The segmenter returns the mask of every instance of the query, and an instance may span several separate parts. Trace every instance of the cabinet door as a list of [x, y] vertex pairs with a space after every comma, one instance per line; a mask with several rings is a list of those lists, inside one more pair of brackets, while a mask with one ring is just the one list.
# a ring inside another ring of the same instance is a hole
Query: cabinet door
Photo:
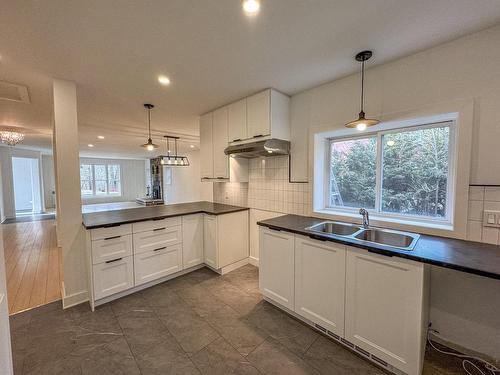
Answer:
[[211, 112], [200, 117], [200, 141], [201, 171], [201, 178], [213, 178], [214, 174], [213, 153], [213, 145], [212, 122], [213, 117]]
[[346, 250], [344, 245], [311, 239], [306, 237], [296, 236], [295, 243], [295, 312], [313, 322], [342, 337], [344, 333], [345, 263]]
[[93, 266], [93, 273], [94, 291], [95, 299], [97, 300], [128, 289], [133, 287], [134, 285], [133, 256], [123, 258], [119, 258], [115, 260], [110, 260], [100, 264]]
[[249, 254], [248, 214], [247, 210], [243, 211], [221, 215], [217, 217], [218, 258], [219, 268], [225, 267], [229, 265], [248, 258]]
[[239, 101], [228, 105], [228, 135], [229, 142], [234, 142], [246, 139], [247, 137], [247, 117], [246, 98]]
[[294, 263], [295, 259], [294, 254], [294, 235], [286, 232], [273, 230], [261, 227], [260, 232], [260, 258], [259, 281], [261, 293], [268, 298], [291, 310], [294, 310]]
[[420, 374], [421, 365], [423, 357], [423, 330], [426, 325], [424, 310], [424, 265], [404, 259], [373, 254], [363, 250], [348, 247], [346, 266], [346, 298], [345, 321], [345, 338], [356, 345], [408, 374]]
[[204, 263], [205, 263], [215, 269], [218, 269], [218, 262], [217, 239], [217, 217], [212, 215], [204, 215], [204, 231], [203, 229], [204, 236]]
[[195, 215], [182, 216], [183, 250], [183, 268], [189, 268], [203, 263], [203, 214], [197, 214]]
[[213, 148], [214, 178], [229, 178], [229, 157], [223, 152], [228, 145], [228, 110], [226, 106], [213, 112]]
[[165, 247], [150, 251], [134, 255], [134, 271], [135, 285], [140, 285], [174, 273], [182, 270], [182, 244], [178, 244], [173, 246]]
[[248, 138], [257, 138], [271, 134], [270, 111], [271, 100], [270, 97], [270, 90], [266, 90], [266, 91], [259, 93], [247, 98], [247, 126]]

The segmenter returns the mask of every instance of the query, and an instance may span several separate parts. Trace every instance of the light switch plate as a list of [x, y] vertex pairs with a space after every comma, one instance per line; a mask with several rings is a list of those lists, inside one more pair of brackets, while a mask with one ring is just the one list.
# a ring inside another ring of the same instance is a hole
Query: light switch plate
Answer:
[[483, 220], [482, 224], [483, 226], [492, 227], [499, 227], [500, 229], [500, 211], [488, 210], [484, 210], [483, 215]]

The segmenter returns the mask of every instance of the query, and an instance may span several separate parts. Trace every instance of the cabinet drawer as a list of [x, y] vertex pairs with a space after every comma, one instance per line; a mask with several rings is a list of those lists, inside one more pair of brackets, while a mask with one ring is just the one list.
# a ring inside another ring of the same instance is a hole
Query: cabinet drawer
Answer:
[[140, 285], [171, 274], [182, 270], [182, 244], [177, 244], [179, 245], [170, 246], [134, 255], [134, 263], [135, 285]]
[[114, 226], [92, 229], [91, 232], [91, 239], [96, 240], [113, 237], [126, 235], [132, 233], [132, 224], [123, 224], [121, 225]]
[[103, 298], [128, 289], [134, 287], [133, 256], [128, 256], [130, 257], [119, 258], [115, 260], [111, 260], [93, 266], [94, 295], [96, 300]]
[[97, 264], [102, 263], [106, 261], [129, 256], [133, 254], [132, 247], [132, 234], [127, 234], [129, 235], [108, 237], [103, 239], [92, 241], [92, 258], [93, 264]]
[[133, 233], [148, 231], [160, 228], [164, 228], [176, 226], [181, 226], [181, 217], [173, 217], [171, 218], [167, 218], [155, 220], [150, 220], [133, 223], [133, 227], [132, 229]]
[[163, 228], [159, 228], [152, 230], [133, 234], [134, 254], [142, 253], [147, 251], [151, 251], [156, 249], [181, 243], [182, 241], [182, 226], [177, 226], [175, 227]]

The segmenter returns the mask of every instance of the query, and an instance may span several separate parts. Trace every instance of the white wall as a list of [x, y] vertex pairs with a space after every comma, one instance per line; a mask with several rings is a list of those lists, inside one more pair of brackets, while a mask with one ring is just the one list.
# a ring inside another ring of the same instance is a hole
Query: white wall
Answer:
[[[498, 144], [500, 137], [500, 123], [498, 119], [498, 109], [500, 101], [500, 25], [486, 30], [387, 64], [368, 69], [366, 73], [366, 116], [384, 119], [411, 112], [425, 112], [427, 108], [446, 107], [452, 103], [469, 104], [473, 109], [472, 157], [470, 167], [470, 182], [478, 184], [500, 184], [500, 148]], [[500, 358], [500, 297], [500, 281], [474, 277], [461, 273], [434, 268], [432, 273], [431, 302], [431, 319], [435, 328], [441, 332], [442, 337], [465, 347]], [[314, 128], [342, 128], [344, 123], [356, 117], [359, 110], [359, 75], [354, 75], [300, 93], [292, 97], [292, 120], [298, 128], [307, 128], [311, 133]], [[297, 148], [308, 149], [307, 137], [292, 137]], [[467, 207], [467, 196], [462, 196], [460, 204]], [[376, 63], [376, 50], [371, 63]]]
[[200, 151], [191, 151], [187, 156], [191, 165], [187, 167], [172, 167], [172, 184], [168, 185], [164, 182], [165, 203], [170, 204], [197, 201], [213, 201], [213, 184], [209, 182], [201, 182], [200, 165]]
[[3, 216], [2, 221], [6, 218], [14, 218], [15, 216], [14, 196], [13, 185], [12, 169], [11, 156], [11, 149], [7, 147], [0, 146], [0, 161], [2, 172], [2, 178], [1, 182], [2, 186], [2, 212]]
[[80, 163], [85, 163], [96, 164], [100, 163], [107, 164], [119, 164], [121, 169], [121, 178], [122, 192], [121, 196], [87, 197], [82, 197], [82, 204], [107, 203], [112, 202], [135, 201], [136, 198], [145, 196], [146, 192], [145, 177], [146, 173], [145, 164], [145, 160], [117, 159], [89, 158], [84, 158], [80, 158]]
[[42, 176], [44, 195], [44, 201], [46, 209], [51, 208], [55, 208], [55, 194], [51, 193], [56, 190], [55, 189], [54, 161], [52, 155], [42, 155]]

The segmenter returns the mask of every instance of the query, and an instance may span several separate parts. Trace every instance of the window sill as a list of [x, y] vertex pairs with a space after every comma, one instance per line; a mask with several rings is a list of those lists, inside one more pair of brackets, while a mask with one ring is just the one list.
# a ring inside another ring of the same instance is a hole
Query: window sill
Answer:
[[[423, 221], [399, 218], [370, 214], [370, 223], [374, 226], [386, 227], [396, 229], [401, 229], [432, 234], [437, 234], [450, 235], [454, 230], [453, 224], [445, 222], [441, 223], [437, 222]], [[312, 211], [316, 214], [336, 220], [341, 220], [360, 223], [361, 219], [359, 214], [342, 211], [338, 211], [330, 209], [321, 209]]]

